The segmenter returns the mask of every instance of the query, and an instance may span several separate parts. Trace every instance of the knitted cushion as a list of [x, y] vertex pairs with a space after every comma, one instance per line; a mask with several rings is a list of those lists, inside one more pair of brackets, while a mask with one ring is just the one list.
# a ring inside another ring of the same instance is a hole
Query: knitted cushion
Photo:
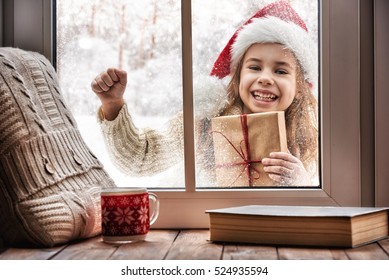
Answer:
[[65, 243], [71, 240], [90, 237], [100, 233], [100, 192], [102, 188], [115, 187], [114, 183], [105, 171], [99, 161], [85, 144], [77, 128], [76, 123], [61, 95], [56, 74], [49, 61], [40, 54], [13, 48], [0, 48], [0, 237], [9, 245], [50, 246]]

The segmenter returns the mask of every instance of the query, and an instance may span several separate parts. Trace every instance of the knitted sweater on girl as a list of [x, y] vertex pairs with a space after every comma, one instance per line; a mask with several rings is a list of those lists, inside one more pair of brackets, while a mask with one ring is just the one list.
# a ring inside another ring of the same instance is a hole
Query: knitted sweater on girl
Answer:
[[[133, 122], [132, 118], [128, 111], [126, 103], [122, 108], [117, 118], [112, 121], [103, 120], [99, 119], [101, 123], [101, 127], [109, 154], [114, 164], [123, 172], [131, 176], [138, 176], [154, 175], [171, 167], [176, 164], [183, 163], [184, 138], [182, 113], [177, 114], [174, 118], [172, 118], [163, 130], [159, 131], [152, 129], [138, 129]], [[224, 115], [236, 115], [241, 114], [241, 110], [238, 106], [234, 106]], [[212, 148], [207, 152], [210, 156], [213, 152]], [[199, 163], [204, 167], [206, 164]]]

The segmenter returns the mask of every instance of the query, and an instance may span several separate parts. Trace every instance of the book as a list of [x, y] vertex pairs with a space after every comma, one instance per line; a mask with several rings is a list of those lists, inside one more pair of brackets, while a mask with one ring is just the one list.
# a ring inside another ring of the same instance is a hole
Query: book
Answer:
[[281, 245], [341, 247], [356, 247], [382, 239], [388, 236], [388, 214], [389, 208], [360, 207], [298, 206], [254, 205], [244, 206], [220, 209], [206, 210], [210, 220], [210, 240], [216, 242], [251, 243], [270, 245]]

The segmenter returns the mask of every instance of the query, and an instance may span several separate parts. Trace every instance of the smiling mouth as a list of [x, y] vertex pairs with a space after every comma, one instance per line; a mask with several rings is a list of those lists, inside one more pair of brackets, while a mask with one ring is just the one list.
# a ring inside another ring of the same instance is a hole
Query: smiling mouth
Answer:
[[270, 102], [274, 101], [279, 98], [275, 95], [271, 93], [266, 92], [254, 91], [251, 93], [254, 98], [259, 101]]

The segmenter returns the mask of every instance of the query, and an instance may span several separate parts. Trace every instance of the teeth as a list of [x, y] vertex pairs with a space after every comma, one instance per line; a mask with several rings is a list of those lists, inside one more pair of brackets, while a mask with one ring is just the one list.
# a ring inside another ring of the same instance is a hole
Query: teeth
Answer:
[[271, 101], [276, 99], [278, 97], [273, 94], [269, 93], [263, 93], [255, 91], [254, 93], [253, 91], [253, 97], [254, 95], [255, 99], [260, 100]]

